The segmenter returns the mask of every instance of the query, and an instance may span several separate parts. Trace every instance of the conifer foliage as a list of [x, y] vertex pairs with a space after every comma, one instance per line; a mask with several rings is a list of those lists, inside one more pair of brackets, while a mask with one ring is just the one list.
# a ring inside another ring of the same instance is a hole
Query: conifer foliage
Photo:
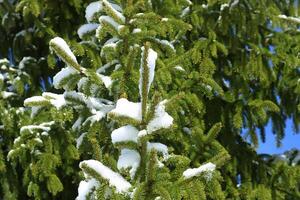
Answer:
[[[166, 130], [172, 127], [174, 119], [170, 116], [166, 110], [176, 97], [170, 96], [170, 100], [161, 100], [162, 96], [159, 92], [151, 91], [157, 65], [163, 67], [163, 59], [174, 56], [176, 51], [172, 43], [164, 38], [168, 35], [173, 35], [174, 39], [189, 29], [189, 25], [181, 21], [180, 26], [174, 26], [178, 20], [164, 19], [152, 12], [138, 13], [130, 15], [126, 18], [121, 6], [105, 1], [91, 3], [87, 8], [86, 13], [87, 20], [91, 20], [98, 13], [102, 13], [99, 17], [99, 24], [96, 29], [96, 39], [100, 42], [96, 42], [93, 35], [90, 40], [87, 35], [96, 24], [88, 24], [81, 26], [78, 32], [80, 37], [88, 40], [101, 46], [100, 53], [103, 66], [99, 68], [83, 67], [87, 64], [83, 61], [81, 65], [63, 38], [56, 37], [50, 41], [50, 48], [66, 63], [66, 67], [55, 75], [53, 84], [58, 89], [62, 88], [66, 91], [62, 94], [55, 94], [46, 92], [41, 96], [32, 97], [25, 100], [24, 104], [42, 112], [49, 112], [48, 108], [53, 107], [58, 110], [72, 108], [73, 131], [77, 133], [77, 148], [86, 152], [85, 141], [92, 146], [92, 159], [82, 161], [79, 166], [83, 171], [85, 178], [79, 186], [77, 199], [95, 198], [99, 197], [112, 198], [152, 199], [156, 198], [171, 199], [192, 198], [198, 198], [192, 190], [198, 191], [202, 197], [206, 196], [204, 182], [211, 181], [216, 184], [215, 188], [220, 188], [218, 181], [218, 175], [212, 176], [217, 164], [209, 163], [190, 169], [190, 159], [184, 155], [174, 153], [169, 154], [168, 146], [156, 140], [168, 140], [165, 135], [173, 133]], [[56, 122], [23, 127], [21, 131], [26, 130], [45, 133]], [[150, 36], [146, 33], [157, 26], [146, 21], [151, 19], [168, 27], [160, 32], [153, 32]], [[220, 128], [211, 129], [209, 144], [213, 141]], [[126, 8], [130, 9], [133, 5], [129, 2]], [[200, 174], [205, 174], [205, 179], [201, 178]], [[165, 54], [163, 49], [168, 49]], [[220, 166], [225, 163], [218, 163]]]
[[[31, 69], [46, 61], [44, 53], [49, 50], [44, 50], [40, 58], [22, 57], [30, 53], [20, 53], [18, 67], [14, 67], [5, 59], [0, 60], [1, 115], [0, 144], [0, 177], [2, 193], [5, 199], [18, 199], [23, 195], [33, 199], [132, 199], [136, 200], [229, 199], [296, 199], [300, 198], [299, 163], [289, 162], [256, 153], [255, 149], [258, 145], [258, 136], [265, 140], [264, 126], [271, 120], [279, 143], [284, 135], [283, 129], [286, 117], [292, 117], [297, 131], [299, 124], [299, 76], [297, 52], [299, 48], [297, 25], [300, 20], [295, 15], [293, 0], [284, 5], [276, 0], [263, 2], [238, 0], [204, 1], [188, 1], [100, 0], [87, 4], [84, 16], [80, 0], [64, 2], [59, 9], [68, 8], [64, 13], [71, 21], [76, 13], [85, 17], [86, 23], [79, 27], [75, 39], [74, 28], [66, 21], [57, 26], [56, 22], [49, 22], [43, 15], [53, 18], [56, 13], [53, 9], [57, 4], [51, 1], [20, 0], [15, 6], [27, 23], [36, 16], [34, 29], [28, 30], [49, 43], [50, 54], [46, 56], [48, 65], [58, 72], [53, 77], [53, 90], [41, 92], [36, 86], [38, 76]], [[14, 4], [4, 0], [5, 6], [12, 8]], [[244, 138], [241, 134], [241, 129], [248, 130]], [[46, 5], [50, 10], [41, 9]], [[64, 31], [63, 24], [67, 27]]]

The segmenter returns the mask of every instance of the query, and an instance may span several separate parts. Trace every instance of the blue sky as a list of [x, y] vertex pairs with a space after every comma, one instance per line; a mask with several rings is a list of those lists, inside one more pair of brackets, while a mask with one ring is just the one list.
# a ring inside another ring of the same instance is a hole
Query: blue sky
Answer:
[[300, 149], [300, 134], [296, 134], [294, 130], [293, 129], [293, 125], [291, 120], [290, 119], [286, 121], [285, 136], [285, 137], [282, 141], [282, 146], [278, 148], [277, 146], [276, 148], [276, 139], [272, 132], [272, 127], [271, 123], [268, 123], [267, 127], [266, 125], [266, 142], [264, 143], [260, 142], [259, 148], [257, 150], [258, 153], [262, 153], [275, 154], [282, 153], [287, 150], [289, 150], [292, 148], [296, 148]]

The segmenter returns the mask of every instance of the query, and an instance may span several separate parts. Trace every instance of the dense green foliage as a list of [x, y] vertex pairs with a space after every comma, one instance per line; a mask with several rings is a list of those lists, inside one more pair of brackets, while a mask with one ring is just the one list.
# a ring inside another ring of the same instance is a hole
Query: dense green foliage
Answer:
[[[1, 24], [0, 29], [0, 56], [5, 57], [10, 49], [10, 62], [5, 59], [0, 60], [1, 73], [0, 126], [0, 195], [5, 199], [20, 199], [26, 195], [33, 199], [74, 199], [77, 195], [77, 187], [92, 186], [86, 191], [87, 199], [242, 199], [300, 199], [300, 168], [298, 163], [257, 154], [255, 149], [258, 145], [258, 137], [265, 141], [265, 125], [271, 121], [278, 146], [284, 137], [285, 119], [292, 118], [295, 130], [299, 132], [300, 116], [300, 86], [299, 55], [300, 43], [298, 9], [297, 1], [268, 0], [264, 1], [246, 0], [209, 0], [205, 1], [171, 0], [158, 1], [130, 0], [98, 1], [96, 12], [84, 12], [87, 4], [80, 0], [61, 1], [31, 0], [12, 1], [4, 0], [0, 5]], [[132, 186], [123, 190], [90, 164], [106, 167], [120, 176], [122, 182]], [[137, 134], [137, 138], [115, 142], [112, 135], [127, 125]], [[119, 114], [118, 105], [133, 106], [139, 105], [141, 113], [138, 117], [129, 114]], [[207, 170], [187, 178], [184, 174], [188, 168], [206, 167], [208, 163], [216, 166], [216, 170]], [[129, 158], [125, 151], [139, 161], [135, 172], [133, 165], [120, 167], [120, 159]], [[156, 119], [162, 123], [161, 114], [173, 123], [161, 125], [154, 130], [150, 124]], [[154, 79], [152, 83], [150, 61], [157, 54]], [[41, 82], [47, 86], [40, 86], [40, 80], [48, 80], [49, 76], [54, 78], [54, 89], [50, 80]], [[79, 29], [77, 37], [77, 28], [84, 23], [84, 15], [88, 22]], [[71, 48], [64, 46], [64, 39]], [[247, 130], [246, 135], [242, 135], [242, 130]], [[79, 193], [78, 200], [84, 199]]]
[[[19, 163], [14, 163], [7, 159], [8, 152], [12, 149], [15, 139], [19, 136], [21, 127], [27, 124], [35, 123], [30, 118], [30, 110], [24, 109], [23, 104], [24, 99], [34, 95], [40, 94], [44, 89], [51, 90], [51, 81], [48, 81], [48, 77], [51, 77], [60, 69], [54, 68], [56, 63], [62, 65], [53, 55], [49, 54], [49, 40], [56, 35], [60, 35], [73, 41], [77, 40], [76, 28], [84, 21], [84, 17], [79, 13], [83, 13], [86, 5], [79, 2], [55, 1], [23, 1], [5, 0], [0, 2], [0, 59], [6, 57], [10, 60], [1, 60], [1, 72], [0, 123], [1, 124], [0, 137], [0, 197], [4, 199], [17, 199], [26, 198], [27, 193], [30, 197], [33, 190], [28, 188], [30, 180], [34, 179], [38, 180], [38, 175], [29, 173], [29, 164], [40, 161], [29, 158], [31, 154], [29, 149], [20, 153], [28, 158]], [[70, 174], [71, 169], [65, 170], [60, 169], [61, 174], [61, 178], [64, 177], [66, 183], [64, 187], [65, 189], [69, 187], [69, 192], [66, 190], [61, 194], [71, 198], [77, 196], [73, 192], [77, 187], [77, 183], [72, 183], [75, 179], [71, 179], [65, 178], [66, 174]], [[47, 198], [52, 190], [46, 187], [47, 179], [41, 178], [43, 180], [34, 184], [39, 184], [40, 189], [44, 195], [44, 199]], [[61, 141], [64, 145], [59, 145], [58, 140], [56, 146], [64, 147], [66, 139]], [[49, 158], [45, 155], [43, 159], [48, 162]], [[36, 142], [30, 145], [37, 146]], [[49, 166], [46, 162], [43, 166]], [[59, 160], [60, 166], [63, 161]], [[65, 148], [61, 151], [66, 152]]]

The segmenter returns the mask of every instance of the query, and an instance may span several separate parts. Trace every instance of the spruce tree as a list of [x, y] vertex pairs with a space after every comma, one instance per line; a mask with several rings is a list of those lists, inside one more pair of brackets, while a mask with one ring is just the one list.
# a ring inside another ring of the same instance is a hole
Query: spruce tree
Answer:
[[[24, 1], [4, 0], [0, 2], [0, 41], [1, 77], [1, 95], [0, 99], [1, 115], [0, 123], [1, 127], [0, 133], [1, 153], [0, 198], [7, 199], [17, 199], [26, 198], [27, 188], [30, 177], [24, 174], [26, 164], [17, 163], [7, 158], [8, 152], [12, 149], [14, 142], [17, 142], [21, 126], [33, 123], [30, 118], [29, 110], [23, 106], [24, 99], [36, 95], [41, 94], [42, 91], [51, 89], [51, 77], [57, 72], [57, 68], [53, 68], [55, 64], [61, 65], [63, 63], [50, 54], [48, 44], [53, 35], [63, 35], [71, 40], [76, 40], [77, 31], [73, 27], [81, 23], [84, 16], [78, 15], [86, 6], [80, 2], [35, 1]], [[48, 196], [53, 191], [46, 189], [44, 196]], [[64, 196], [73, 196], [67, 190], [66, 188]], [[31, 154], [23, 154], [27, 157]], [[58, 13], [65, 13], [59, 16]], [[65, 177], [66, 181], [70, 180]]]
[[24, 62], [20, 63], [19, 68], [12, 66], [7, 59], [0, 59], [0, 68], [1, 72], [0, 79], [1, 98], [0, 103], [0, 109], [1, 113], [0, 116], [1, 120], [0, 139], [1, 143], [0, 144], [0, 178], [1, 188], [0, 195], [5, 199], [16, 199], [20, 194], [24, 193], [21, 182], [19, 182], [20, 178], [18, 171], [18, 167], [7, 161], [6, 157], [7, 157], [8, 152], [13, 146], [13, 142], [15, 138], [17, 138], [20, 126], [27, 121], [30, 113], [25, 111], [25, 110], [22, 106], [24, 98], [22, 98], [27, 92], [23, 85], [29, 86], [32, 81], [30, 76], [24, 71], [20, 68], [25, 67]]
[[[277, 0], [259, 2], [238, 0], [230, 1], [155, 1], [114, 1], [100, 0], [87, 5], [85, 15], [87, 22], [78, 29], [79, 43], [63, 35], [53, 35], [49, 45], [52, 52], [48, 59], [50, 65], [55, 53], [66, 65], [53, 78], [55, 90], [24, 100], [24, 106], [31, 108], [31, 118], [22, 123], [22, 127], [8, 156], [9, 162], [21, 166], [23, 183], [29, 196], [36, 199], [65, 198], [90, 199], [299, 199], [299, 163], [284, 161], [257, 154], [255, 149], [258, 145], [258, 137], [265, 141], [265, 125], [271, 120], [278, 145], [284, 136], [284, 125], [287, 117], [292, 117], [296, 131], [299, 126], [299, 108], [298, 31], [297, 4], [293, 1], [284, 2]], [[78, 186], [78, 194], [67, 183], [71, 181]], [[21, 1], [18, 7], [25, 9], [28, 1]], [[247, 130], [246, 136], [241, 134], [241, 130]], [[81, 170], [80, 178], [75, 174]]]

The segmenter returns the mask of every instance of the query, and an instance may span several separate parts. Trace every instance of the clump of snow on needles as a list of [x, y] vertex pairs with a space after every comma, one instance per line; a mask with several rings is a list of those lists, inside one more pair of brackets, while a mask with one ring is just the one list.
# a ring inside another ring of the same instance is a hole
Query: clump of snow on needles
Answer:
[[197, 168], [192, 168], [192, 169], [190, 168], [184, 171], [183, 174], [184, 178], [187, 179], [191, 178], [195, 176], [197, 176], [202, 173], [205, 172], [211, 172], [215, 170], [216, 166], [216, 165], [210, 162], [208, 163], [207, 163]]
[[[154, 77], [156, 61], [157, 57], [157, 53], [153, 50], [150, 48], [149, 47], [148, 54], [146, 60], [149, 74], [148, 75], [147, 92], [148, 94], [151, 85], [153, 81]], [[144, 53], [145, 49], [146, 48], [142, 47], [142, 52], [141, 61], [140, 72], [139, 87], [140, 97], [142, 98], [143, 80], [143, 75], [144, 71], [143, 67]]]
[[96, 179], [92, 178], [93, 179], [90, 179], [86, 181], [81, 181], [78, 188], [78, 195], [76, 199], [77, 200], [86, 200], [87, 195], [91, 192], [92, 189], [97, 187], [99, 184], [99, 183]]
[[111, 111], [110, 113], [115, 115], [117, 116], [124, 117], [128, 117], [138, 121], [140, 121], [142, 120], [142, 116], [141, 103], [139, 102], [137, 103], [131, 102], [124, 98], [122, 98], [118, 100], [116, 104], [116, 108]]
[[96, 13], [101, 11], [102, 9], [102, 3], [99, 1], [95, 1], [97, 2], [93, 2], [89, 4], [86, 8], [85, 15], [85, 17], [88, 22], [92, 21], [94, 16]]
[[168, 101], [166, 100], [165, 100], [161, 102], [156, 106], [155, 111], [154, 117], [149, 123], [147, 126], [147, 132], [149, 133], [153, 132], [162, 128], [169, 128], [173, 123], [173, 119], [165, 110], [165, 103]]
[[110, 186], [114, 186], [115, 187], [117, 192], [122, 193], [126, 193], [131, 188], [131, 184], [123, 178], [120, 174], [113, 171], [111, 169], [104, 165], [100, 162], [96, 160], [85, 160], [80, 163], [80, 168], [82, 168], [84, 164], [85, 165], [90, 168], [92, 169], [102, 177], [108, 181]]
[[[72, 52], [67, 43], [63, 39], [59, 37], [54, 37], [56, 38], [51, 39], [49, 43], [50, 43], [50, 48], [51, 46], [51, 45], [55, 45], [66, 53], [68, 56], [69, 57], [73, 60], [73, 62], [77, 63], [76, 57], [75, 56]], [[64, 60], [64, 58], [62, 57], [60, 58]]]
[[120, 142], [126, 142], [130, 141], [137, 142], [137, 136], [139, 131], [134, 127], [130, 125], [126, 125], [114, 130], [111, 135], [113, 145], [114, 144]]
[[82, 39], [84, 35], [93, 31], [97, 29], [99, 25], [100, 24], [95, 23], [91, 23], [89, 24], [85, 24], [81, 26], [80, 27], [77, 32], [77, 33], [79, 37], [80, 38]]
[[129, 171], [131, 179], [133, 179], [137, 170], [137, 169], [139, 166], [141, 158], [139, 153], [135, 150], [127, 149], [126, 148], [121, 150], [121, 154], [119, 157], [117, 164], [117, 166], [119, 170], [124, 169], [131, 168]]

